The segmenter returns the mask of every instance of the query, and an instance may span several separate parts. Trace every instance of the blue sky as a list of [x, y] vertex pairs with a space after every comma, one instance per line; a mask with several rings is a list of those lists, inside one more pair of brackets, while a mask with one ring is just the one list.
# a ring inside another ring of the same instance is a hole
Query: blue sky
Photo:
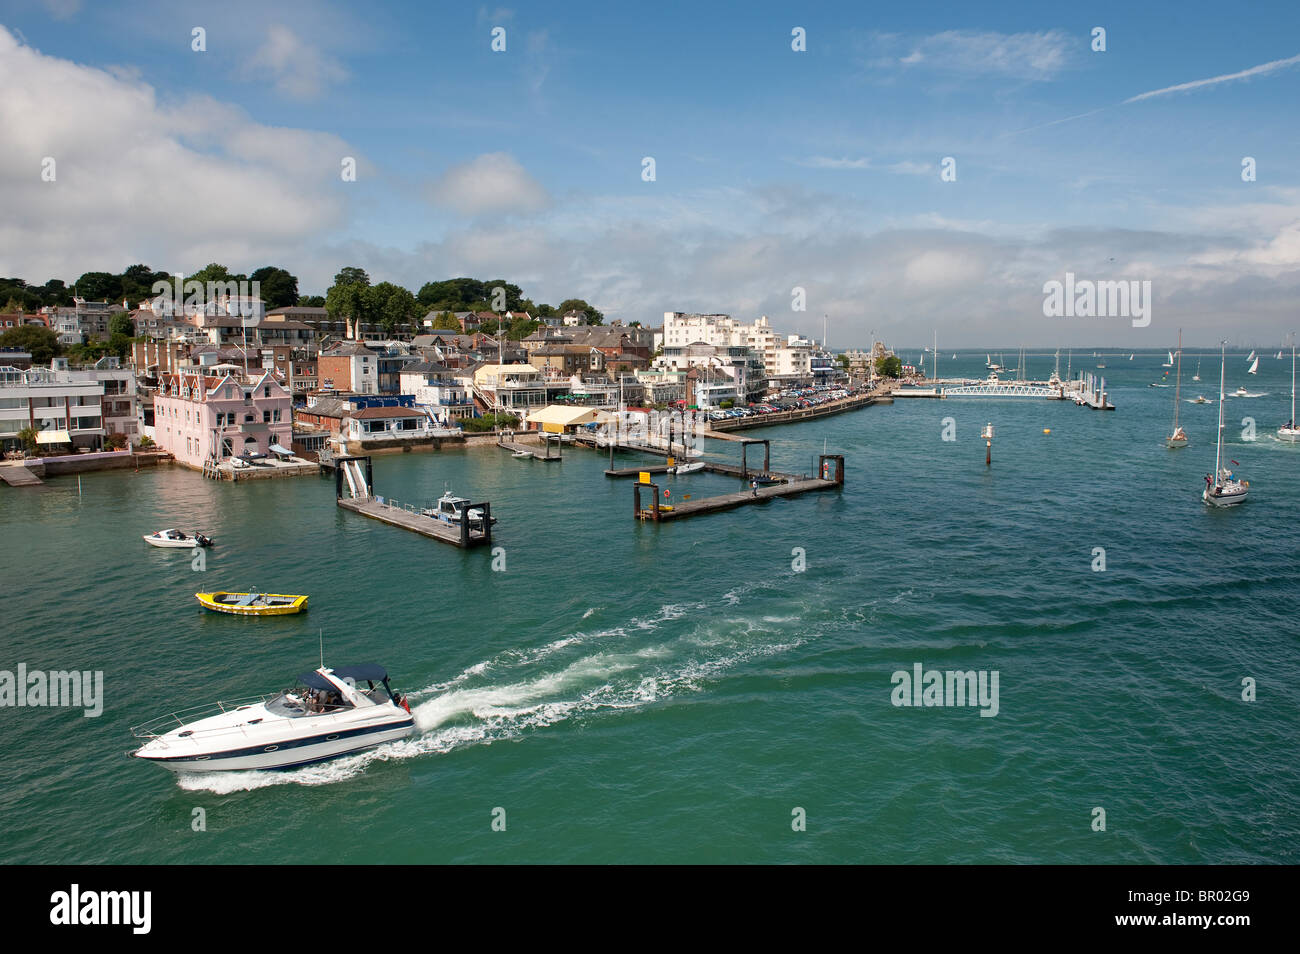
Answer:
[[[79, 2], [75, 0], [9, 0], [0, 7], [0, 123], [20, 136], [0, 159], [0, 198], [12, 219], [0, 227], [0, 271], [37, 281], [140, 262], [175, 271], [217, 260], [241, 270], [281, 263], [300, 276], [303, 292], [323, 292], [337, 268], [351, 263], [409, 287], [458, 274], [512, 279], [539, 301], [583, 296], [612, 316], [651, 322], [665, 310], [718, 310], [749, 319], [767, 312], [781, 329], [818, 334], [828, 313], [834, 345], [864, 342], [872, 329], [899, 343], [925, 343], [934, 330], [956, 348], [998, 342], [1161, 346], [1183, 326], [1189, 343], [1212, 344], [1229, 325], [1235, 340], [1271, 342], [1300, 325], [1300, 58], [1300, 16], [1294, 4], [896, 4], [412, 4]], [[1153, 281], [1153, 324], [1133, 329], [1126, 320], [1043, 318], [1041, 285], [1071, 269], [1082, 277]], [[58, 182], [39, 180], [42, 157], [59, 159]], [[358, 182], [340, 181], [341, 157], [359, 160]], [[807, 312], [791, 311], [792, 287], [807, 289]], [[956, 159], [957, 180], [940, 181], [939, 161]], [[506, 29], [506, 52], [490, 50], [492, 27]], [[807, 52], [790, 50], [794, 26], [806, 29]], [[1257, 181], [1241, 181], [1244, 156], [1257, 160]], [[1106, 53], [1089, 49], [1096, 26], [1106, 28]], [[206, 52], [191, 51], [193, 27], [206, 29]], [[642, 157], [655, 157], [656, 181], [642, 181]]]

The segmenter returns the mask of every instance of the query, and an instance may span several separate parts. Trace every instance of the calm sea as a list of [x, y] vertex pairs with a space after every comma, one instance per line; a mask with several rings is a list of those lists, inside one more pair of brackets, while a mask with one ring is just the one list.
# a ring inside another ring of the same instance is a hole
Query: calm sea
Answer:
[[[1242, 383], [1259, 396], [1228, 401], [1229, 453], [1251, 484], [1251, 501], [1230, 512], [1209, 511], [1198, 498], [1213, 461], [1215, 406], [1181, 406], [1191, 447], [1167, 451], [1174, 391], [1159, 388], [1161, 355], [1107, 358], [1117, 412], [1104, 414], [1053, 401], [915, 400], [750, 434], [772, 439], [774, 466], [803, 470], [823, 447], [847, 457], [846, 488], [656, 527], [633, 521], [630, 483], [604, 478], [605, 457], [573, 449], [559, 465], [516, 460], [494, 447], [375, 458], [376, 491], [406, 502], [433, 502], [446, 488], [493, 503], [504, 573], [487, 550], [463, 551], [338, 510], [327, 478], [218, 484], [177, 468], [55, 479], [36, 489], [0, 488], [1, 668], [103, 670], [106, 702], [99, 719], [65, 709], [0, 709], [6, 783], [0, 791], [0, 862], [282, 862], [329, 843], [332, 859], [349, 862], [1297, 862], [1300, 858], [1300, 628], [1296, 624], [1300, 451], [1270, 436], [1289, 415], [1290, 361], [1265, 356], [1249, 379], [1244, 355], [1229, 356], [1229, 390]], [[420, 734], [370, 753], [296, 771], [185, 779], [128, 758], [131, 725], [177, 708], [283, 688], [317, 663], [322, 630], [327, 663], [381, 662], [412, 697]], [[999, 708], [893, 706], [893, 673], [923, 669], [997, 672]], [[248, 588], [311, 595], [307, 615], [257, 621], [203, 613], [194, 591]], [[203, 529], [217, 540], [204, 573], [192, 571], [189, 553], [151, 550], [140, 535], [168, 526]], [[1217, 394], [1218, 355], [1184, 362], [1184, 398]], [[666, 481], [677, 496], [735, 489], [732, 480], [696, 474]], [[984, 353], [941, 362], [940, 372], [983, 376]], [[988, 421], [998, 427], [990, 469], [977, 432]], [[1052, 359], [1035, 358], [1029, 374], [1045, 378]], [[1242, 439], [1245, 417], [1257, 421], [1257, 440]], [[1243, 701], [1243, 680], [1255, 680], [1255, 701]], [[950, 416], [957, 440], [941, 439]]]

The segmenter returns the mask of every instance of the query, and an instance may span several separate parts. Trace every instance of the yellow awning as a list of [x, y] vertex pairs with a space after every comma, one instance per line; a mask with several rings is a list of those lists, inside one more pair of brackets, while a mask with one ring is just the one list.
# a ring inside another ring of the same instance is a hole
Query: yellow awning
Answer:
[[72, 439], [67, 430], [49, 430], [47, 431], [41, 431], [36, 434], [36, 440], [38, 444], [48, 444], [71, 443]]

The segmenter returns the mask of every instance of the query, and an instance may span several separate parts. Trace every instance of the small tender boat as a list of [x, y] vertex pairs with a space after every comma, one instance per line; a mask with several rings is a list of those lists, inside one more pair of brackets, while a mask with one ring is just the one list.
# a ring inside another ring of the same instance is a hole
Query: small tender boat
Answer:
[[221, 592], [196, 593], [195, 596], [204, 608], [214, 611], [242, 615], [266, 616], [296, 614], [306, 609], [309, 597], [305, 595], [269, 594], [250, 592], [244, 593], [219, 591]]
[[161, 548], [180, 548], [191, 549], [197, 547], [209, 547], [213, 544], [210, 538], [198, 532], [191, 534], [175, 529], [158, 530], [153, 534], [143, 536], [144, 540], [153, 546]]
[[674, 467], [669, 468], [669, 473], [676, 475], [680, 475], [698, 472], [704, 470], [706, 464], [701, 461], [695, 461], [675, 465]]
[[1211, 403], [1208, 399], [1204, 398], [1204, 396], [1199, 395], [1190, 403], [1201, 405]]
[[519, 459], [531, 458], [534, 456], [532, 452], [523, 450], [512, 452], [512, 458]]
[[375, 663], [336, 668], [323, 667], [298, 677], [299, 688], [236, 702], [221, 702], [167, 715], [131, 729], [132, 734], [146, 742], [131, 756], [153, 762], [175, 772], [203, 772], [282, 769], [335, 758], [407, 737], [416, 729], [407, 699], [392, 692], [386, 670]]
[[1233, 394], [1233, 396], [1242, 397], [1249, 396], [1249, 392], [1247, 390], [1244, 386], [1240, 386]]
[[780, 477], [769, 474], [751, 475], [751, 481], [760, 486], [777, 484], [785, 482], [785, 478]]

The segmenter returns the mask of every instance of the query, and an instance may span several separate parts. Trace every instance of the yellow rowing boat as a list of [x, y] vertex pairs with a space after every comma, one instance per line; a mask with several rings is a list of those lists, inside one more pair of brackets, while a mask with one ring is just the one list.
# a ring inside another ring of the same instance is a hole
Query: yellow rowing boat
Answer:
[[214, 611], [242, 615], [265, 616], [294, 614], [307, 609], [308, 595], [223, 592], [201, 593], [194, 594], [204, 608]]

